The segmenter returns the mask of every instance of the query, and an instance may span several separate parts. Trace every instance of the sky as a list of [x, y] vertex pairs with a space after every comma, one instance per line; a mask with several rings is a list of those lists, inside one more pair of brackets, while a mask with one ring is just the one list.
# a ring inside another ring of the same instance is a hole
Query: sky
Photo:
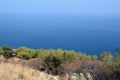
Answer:
[[120, 12], [120, 0], [0, 0], [0, 13], [11, 13], [28, 14], [48, 14], [59, 15], [59, 14], [63, 15], [67, 14], [65, 15], [78, 15], [82, 14], [89, 15], [87, 14], [92, 15], [108, 15], [119, 16]]

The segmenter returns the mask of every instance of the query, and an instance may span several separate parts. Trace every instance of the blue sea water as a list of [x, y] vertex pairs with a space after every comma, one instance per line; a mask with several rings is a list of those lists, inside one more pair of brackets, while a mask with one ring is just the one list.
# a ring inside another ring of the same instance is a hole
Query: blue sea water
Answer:
[[89, 54], [97, 54], [97, 55], [104, 51], [109, 51], [114, 52], [116, 45], [117, 47], [120, 43], [120, 17], [108, 16], [85, 16], [65, 15], [45, 15], [25, 14], [0, 14], [0, 46], [5, 45], [9, 45], [15, 48], [22, 46], [24, 46], [36, 49], [41, 48], [49, 49], [50, 48], [56, 49], [60, 48], [70, 50], [74, 50], [78, 52], [83, 52]]

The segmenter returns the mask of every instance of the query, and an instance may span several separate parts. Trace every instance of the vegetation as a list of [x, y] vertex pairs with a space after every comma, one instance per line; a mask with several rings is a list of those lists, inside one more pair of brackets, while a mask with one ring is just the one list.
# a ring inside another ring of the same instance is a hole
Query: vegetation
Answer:
[[53, 56], [47, 56], [44, 61], [44, 67], [46, 71], [48, 74], [57, 75], [59, 74], [59, 72], [63, 71], [63, 67], [61, 66], [62, 62], [60, 60]]
[[0, 80], [38, 80], [39, 78], [39, 71], [31, 69], [31, 68], [21, 66], [21, 65], [12, 64], [10, 63], [1, 63], [0, 66]]
[[15, 50], [16, 54], [17, 52], [17, 57], [28, 60], [29, 59], [30, 59], [34, 57], [35, 57], [35, 50], [29, 48], [23, 47], [21, 47]]
[[[0, 48], [0, 55], [4, 56], [8, 61], [9, 63], [10, 62], [11, 57], [14, 57], [22, 59], [17, 62], [14, 61], [11, 62], [15, 63], [20, 63], [31, 67], [40, 71], [45, 71], [47, 74], [58, 75], [60, 72], [65, 71], [69, 73], [73, 72], [79, 74], [82, 72], [82, 73], [86, 74], [87, 72], [91, 73], [94, 79], [97, 80], [120, 80], [120, 49], [119, 45], [116, 49], [116, 55], [110, 52], [104, 52], [99, 55], [101, 56], [91, 55], [92, 56], [84, 54], [86, 53], [76, 52], [72, 50], [67, 51], [69, 50], [56, 49], [58, 50], [50, 49], [49, 50], [43, 49], [38, 49], [36, 50], [25, 47], [21, 47], [16, 49], [12, 49], [12, 48], [8, 46], [4, 46]], [[23, 74], [19, 74], [18, 76], [21, 80], [22, 79], [25, 77]], [[0, 61], [1, 63], [1, 58]]]
[[60, 60], [64, 63], [69, 63], [77, 59], [82, 58], [91, 59], [96, 60], [97, 58], [97, 56], [93, 55], [95, 56], [91, 56], [84, 54], [86, 53], [76, 52], [72, 50], [67, 51], [69, 50], [56, 49], [58, 50], [50, 49], [48, 50], [44, 49], [40, 49], [36, 50], [25, 47], [20, 47], [16, 49], [12, 49], [12, 48], [8, 46], [4, 46], [0, 48], [0, 55], [2, 55], [6, 58], [14, 57], [12, 56], [15, 55], [15, 57], [16, 57], [27, 60], [34, 58], [41, 58], [45, 59], [46, 57], [50, 55], [55, 57]]
[[107, 62], [112, 60], [112, 56], [113, 57], [111, 52], [103, 52], [102, 54], [101, 52], [100, 59], [102, 61], [103, 61]]
[[0, 54], [2, 55], [7, 59], [11, 57], [13, 57], [14, 52], [12, 48], [8, 46], [3, 46], [0, 50]]

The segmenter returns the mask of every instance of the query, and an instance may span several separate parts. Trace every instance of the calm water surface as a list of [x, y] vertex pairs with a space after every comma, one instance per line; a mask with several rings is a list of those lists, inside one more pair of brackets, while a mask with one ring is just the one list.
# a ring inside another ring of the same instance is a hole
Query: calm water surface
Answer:
[[78, 51], [84, 52], [88, 54], [98, 54], [104, 51], [110, 51], [114, 52], [116, 45], [117, 47], [120, 43], [120, 17], [104, 16], [66, 16], [60, 15], [62, 16], [44, 15], [35, 15], [11, 14], [1, 14], [0, 17], [0, 46], [5, 45], [9, 45], [14, 47], [15, 48], [22, 46], [25, 46], [36, 49], [41, 48], [49, 49], [50, 48], [57, 49], [59, 48], [71, 50], [71, 49], [80, 52]]

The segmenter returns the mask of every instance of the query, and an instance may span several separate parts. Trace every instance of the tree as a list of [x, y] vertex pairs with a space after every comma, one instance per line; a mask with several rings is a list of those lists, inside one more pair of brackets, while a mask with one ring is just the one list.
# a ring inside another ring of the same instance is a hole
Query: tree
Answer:
[[111, 61], [112, 57], [112, 56], [111, 52], [104, 52], [100, 55], [100, 59], [103, 61]]
[[0, 55], [3, 55], [3, 50], [0, 49]]
[[23, 52], [18, 52], [17, 55], [17, 57], [27, 60], [31, 59], [32, 57], [29, 53]]
[[2, 52], [1, 54], [7, 59], [11, 57], [13, 57], [14, 52], [12, 48], [9, 46], [4, 46], [1, 48]]
[[92, 60], [97, 60], [99, 58], [95, 55], [94, 55], [92, 56], [91, 57]]
[[20, 58], [26, 59], [27, 60], [38, 56], [35, 54], [35, 51], [36, 50], [25, 47], [21, 47], [17, 49], [16, 50], [17, 56]]
[[59, 74], [59, 72], [63, 71], [63, 67], [60, 65], [62, 64], [61, 60], [57, 59], [55, 56], [49, 55], [51, 56], [47, 56], [44, 60], [44, 64], [43, 65], [45, 69], [45, 70], [48, 74], [57, 75]]

